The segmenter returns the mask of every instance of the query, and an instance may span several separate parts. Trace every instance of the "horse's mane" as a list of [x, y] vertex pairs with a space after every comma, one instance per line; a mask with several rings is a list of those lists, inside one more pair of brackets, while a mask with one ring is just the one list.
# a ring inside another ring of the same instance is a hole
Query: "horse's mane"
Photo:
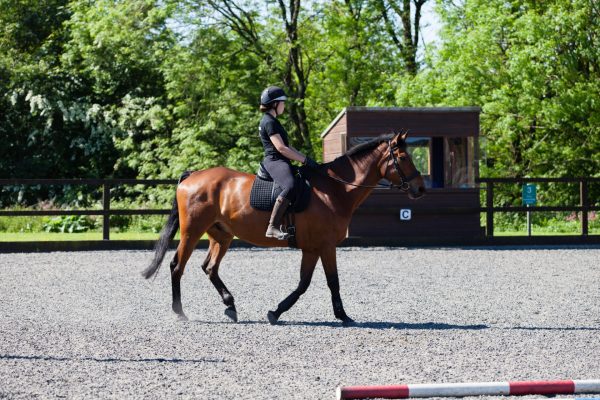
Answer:
[[354, 156], [359, 155], [364, 152], [372, 149], [378, 146], [383, 142], [387, 142], [393, 138], [394, 134], [383, 134], [365, 143], [362, 143], [352, 148], [345, 153], [346, 156]]
[[[350, 149], [340, 156], [329, 162], [324, 164], [330, 165], [334, 163], [339, 160], [347, 159], [347, 157], [354, 157], [362, 154], [377, 147], [382, 143], [391, 140], [397, 133], [392, 133], [390, 134], [383, 134], [367, 142], [359, 144]], [[406, 146], [405, 142], [401, 137], [398, 140], [398, 144], [401, 148]]]

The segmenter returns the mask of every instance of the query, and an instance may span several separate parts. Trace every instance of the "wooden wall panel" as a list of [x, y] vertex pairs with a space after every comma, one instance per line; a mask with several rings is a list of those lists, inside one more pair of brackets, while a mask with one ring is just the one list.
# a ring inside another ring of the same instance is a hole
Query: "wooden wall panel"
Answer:
[[433, 216], [429, 215], [420, 217], [414, 216], [413, 221], [400, 221], [397, 217], [393, 218], [383, 215], [356, 215], [353, 219], [350, 225], [348, 235], [350, 237], [451, 237], [479, 237], [483, 235], [483, 230], [480, 228], [478, 215], [472, 215], [470, 219], [471, 223], [465, 223], [465, 216]]
[[[479, 208], [479, 194], [477, 189], [452, 190], [444, 189], [433, 189], [422, 199], [410, 200], [405, 193], [395, 191], [378, 189], [373, 192], [355, 213], [349, 228], [349, 236], [381, 237], [424, 236], [482, 236], [479, 212], [468, 212], [462, 210], [460, 214], [445, 214], [444, 210], [455, 210], [460, 211], [461, 208]], [[411, 209], [413, 215], [411, 221], [401, 221], [399, 214], [402, 207]]]
[[386, 133], [408, 130], [410, 135], [417, 136], [453, 136], [458, 137], [479, 136], [479, 112], [423, 112], [373, 111], [355, 111], [349, 110], [347, 115], [348, 127], [348, 136], [376, 136]]
[[410, 207], [428, 208], [443, 207], [479, 207], [479, 189], [428, 189], [427, 194], [423, 197], [417, 200], [413, 200], [409, 199], [407, 194], [396, 189], [375, 189], [360, 207], [387, 207], [394, 206], [411, 208]]
[[342, 154], [342, 150], [341, 139], [340, 135], [328, 135], [323, 142], [323, 162], [329, 162], [337, 157]]
[[344, 153], [346, 149], [345, 141], [346, 139], [346, 116], [344, 114], [330, 130], [328, 134], [323, 139], [323, 162], [328, 162], [333, 160]]

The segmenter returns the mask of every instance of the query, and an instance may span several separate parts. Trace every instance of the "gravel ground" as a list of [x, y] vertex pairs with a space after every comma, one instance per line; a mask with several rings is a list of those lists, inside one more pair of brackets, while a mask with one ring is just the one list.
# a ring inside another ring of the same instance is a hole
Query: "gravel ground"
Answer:
[[190, 321], [178, 322], [170, 310], [170, 280], [166, 262], [155, 281], [144, 281], [139, 273], [153, 258], [149, 251], [125, 251], [19, 254], [0, 254], [0, 398], [133, 398], [270, 399], [333, 399], [338, 385], [600, 378], [600, 248], [466, 249], [338, 249], [340, 280], [346, 310], [359, 324], [345, 329], [334, 320], [329, 293], [321, 266], [317, 266], [312, 285], [295, 307], [281, 317], [281, 325], [269, 326], [265, 315], [297, 285], [301, 252], [289, 250], [231, 249], [221, 265], [221, 276], [235, 297], [240, 323], [228, 322], [219, 296], [199, 267], [205, 251], [195, 251], [182, 281], [183, 304]]

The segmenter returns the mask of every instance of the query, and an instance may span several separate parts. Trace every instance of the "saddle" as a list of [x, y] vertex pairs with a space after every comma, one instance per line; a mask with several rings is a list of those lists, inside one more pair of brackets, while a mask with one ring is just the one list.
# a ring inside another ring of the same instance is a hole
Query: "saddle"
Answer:
[[[286, 230], [289, 235], [288, 244], [291, 247], [297, 247], [295, 235], [295, 213], [299, 213], [303, 211], [308, 207], [311, 195], [311, 187], [308, 179], [310, 176], [309, 172], [303, 167], [299, 167], [292, 166], [294, 174], [296, 194], [296, 199], [290, 206], [286, 212], [283, 221]], [[282, 190], [274, 181], [262, 163], [260, 163], [250, 194], [250, 205], [257, 210], [266, 211], [272, 211], [276, 200]]]
[[[250, 203], [253, 208], [263, 211], [272, 211], [277, 198], [283, 189], [277, 185], [264, 167], [262, 163], [260, 163], [250, 194]], [[288, 212], [292, 211], [299, 214], [307, 208], [310, 200], [311, 189], [310, 184], [307, 179], [309, 177], [304, 167], [299, 167], [292, 166], [294, 173], [296, 193], [296, 200], [289, 207]]]

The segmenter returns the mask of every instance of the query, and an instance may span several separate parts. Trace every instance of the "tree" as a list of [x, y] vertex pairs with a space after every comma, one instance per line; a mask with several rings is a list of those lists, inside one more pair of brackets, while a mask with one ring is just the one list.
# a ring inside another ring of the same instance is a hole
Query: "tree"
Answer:
[[[407, 73], [414, 75], [418, 72], [417, 52], [419, 41], [422, 8], [428, 0], [387, 0], [374, 0], [373, 4], [380, 16], [384, 27], [389, 36], [398, 50], [403, 62], [404, 68]], [[414, 14], [411, 13], [411, 5], [414, 10]]]
[[0, 115], [0, 135], [4, 143], [0, 148], [0, 177], [47, 175], [67, 166], [68, 159], [76, 158], [76, 154], [69, 154], [74, 149], [69, 135], [60, 136], [55, 134], [56, 130], [63, 123], [52, 105], [60, 95], [60, 91], [69, 79], [59, 69], [59, 56], [64, 38], [63, 22], [69, 18], [69, 12], [65, 9], [66, 1], [52, 1], [41, 3], [34, 1], [23, 0], [14, 2], [0, 1], [0, 97], [1, 107], [3, 111]]
[[458, 8], [448, 1], [441, 9], [447, 27], [444, 32], [444, 42], [434, 65], [413, 81], [401, 85], [398, 93], [401, 103], [457, 105], [479, 105], [483, 107], [482, 124], [490, 145], [489, 154], [495, 163], [491, 173], [507, 176], [540, 175], [590, 175], [598, 172], [599, 125], [597, 117], [600, 106], [598, 102], [600, 78], [600, 29], [597, 6], [587, 0], [550, 1], [542, 6], [536, 2], [472, 1]]
[[[355, 105], [388, 106], [397, 106], [395, 96], [398, 82], [406, 75], [412, 76], [419, 70], [421, 62], [417, 57], [416, 51], [420, 35], [421, 9], [426, 1], [414, 2], [413, 8], [393, 1], [357, 0], [337, 0], [323, 4], [321, 21], [322, 40], [312, 46], [319, 46], [320, 61], [314, 71], [307, 99], [309, 114], [309, 120], [318, 132], [322, 131], [342, 108]], [[408, 21], [408, 30], [404, 31], [401, 17]], [[406, 45], [402, 44], [410, 38]], [[410, 52], [405, 51], [410, 46]]]
[[94, 2], [78, 1], [71, 3], [73, 14], [65, 26], [69, 29], [69, 39], [61, 59], [65, 68], [77, 76], [80, 83], [79, 88], [83, 96], [77, 99], [90, 113], [92, 130], [104, 132], [121, 153], [119, 159], [111, 166], [115, 172], [151, 177], [162, 176], [169, 162], [169, 148], [173, 148], [170, 141], [174, 127], [172, 112], [167, 96], [166, 81], [162, 70], [163, 62], [176, 43], [173, 33], [165, 24], [172, 11], [171, 6], [152, 0], [142, 0], [127, 2], [111, 0], [102, 0]]
[[173, 175], [187, 169], [200, 169], [223, 165], [249, 172], [254, 171], [262, 155], [262, 147], [258, 134], [258, 97], [262, 89], [260, 74], [263, 63], [254, 53], [245, 51], [246, 44], [224, 33], [218, 26], [205, 25], [195, 26], [190, 43], [179, 47], [163, 66], [168, 80], [169, 97], [174, 107], [174, 112], [177, 122], [173, 137], [177, 144], [177, 153], [173, 155], [169, 168]]
[[[149, 131], [168, 134], [170, 128], [160, 70], [160, 52], [165, 51], [172, 42], [164, 25], [167, 10], [150, 1], [118, 2], [107, 0], [92, 3], [87, 1], [60, 1], [36, 2], [21, 0], [0, 3], [0, 19], [3, 27], [0, 38], [1, 53], [7, 55], [0, 58], [0, 70], [3, 76], [0, 99], [7, 112], [0, 115], [0, 131], [8, 146], [1, 149], [0, 175], [7, 177], [32, 177], [39, 178], [135, 176], [143, 167], [127, 161], [127, 147], [118, 147], [128, 138], [138, 137]], [[58, 196], [60, 201], [70, 201], [69, 189], [55, 192], [42, 188], [37, 192], [31, 192], [30, 202], [38, 197]], [[151, 146], [151, 140], [139, 140], [140, 146]], [[145, 166], [157, 165], [154, 158]]]
[[[266, 76], [262, 77], [262, 81], [274, 83], [282, 82], [291, 99], [288, 103], [288, 114], [294, 127], [290, 132], [292, 144], [309, 153], [313, 153], [313, 145], [307, 118], [305, 103], [312, 69], [316, 60], [309, 54], [310, 48], [307, 44], [314, 34], [313, 25], [309, 18], [304, 15], [300, 0], [277, 1], [277, 11], [269, 9], [266, 17], [261, 16], [256, 3], [250, 3], [245, 8], [233, 0], [216, 1], [208, 0], [207, 2], [220, 17], [219, 23], [226, 27], [245, 43], [248, 50], [258, 56], [264, 63], [262, 70], [266, 72]], [[279, 18], [272, 17], [279, 14]]]
[[257, 132], [259, 95], [264, 86], [282, 84], [292, 97], [286, 115], [293, 145], [309, 153], [320, 154], [319, 134], [342, 108], [349, 105], [394, 106], [482, 106], [482, 131], [487, 140], [488, 165], [481, 169], [486, 176], [566, 176], [597, 175], [600, 170], [600, 18], [598, 5], [593, 0], [554, 0], [547, 2], [504, 0], [456, 2], [439, 0], [438, 11], [444, 23], [441, 45], [417, 58], [422, 8], [427, 0], [342, 0], [302, 2], [298, 0], [166, 0], [97, 0], [50, 0], [45, 2], [0, 0], [0, 133], [6, 145], [0, 148], [0, 177], [173, 177], [185, 170], [224, 165], [252, 173], [263, 154]]
[[439, 8], [445, 27], [442, 34], [443, 42], [431, 65], [415, 78], [406, 80], [400, 84], [397, 96], [399, 103], [406, 105], [438, 105], [453, 106], [480, 105], [482, 109], [482, 131], [487, 140], [488, 165], [482, 169], [483, 174], [489, 176], [550, 176], [599, 176], [600, 170], [600, 10], [594, 1], [584, 0], [552, 1], [541, 3], [534, 1], [491, 1], [475, 0], [456, 5], [452, 2], [442, 2]]

